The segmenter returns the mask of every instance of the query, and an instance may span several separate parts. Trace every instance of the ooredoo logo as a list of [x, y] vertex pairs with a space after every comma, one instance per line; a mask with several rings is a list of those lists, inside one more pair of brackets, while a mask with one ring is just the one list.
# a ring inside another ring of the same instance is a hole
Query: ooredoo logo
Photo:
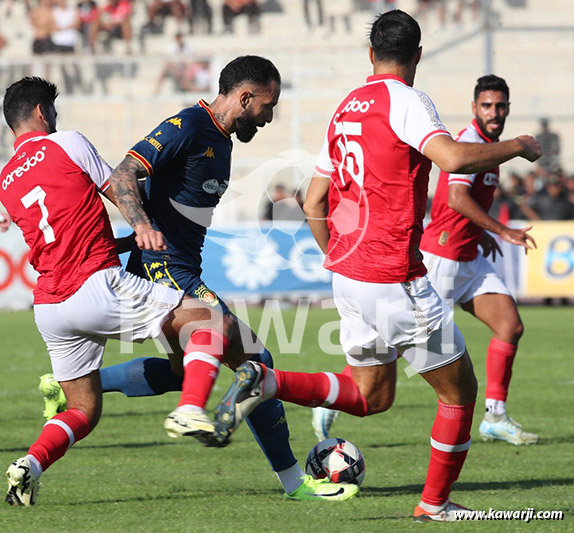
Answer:
[[358, 101], [355, 97], [350, 101], [349, 101], [343, 109], [343, 112], [357, 112], [366, 113], [369, 109], [371, 104], [375, 104], [375, 100], [365, 101], [364, 102]]
[[9, 185], [13, 183], [15, 177], [20, 177], [32, 168], [45, 159], [45, 153], [46, 147], [44, 146], [33, 155], [27, 158], [25, 162], [5, 177], [2, 183], [3, 190], [6, 190]]

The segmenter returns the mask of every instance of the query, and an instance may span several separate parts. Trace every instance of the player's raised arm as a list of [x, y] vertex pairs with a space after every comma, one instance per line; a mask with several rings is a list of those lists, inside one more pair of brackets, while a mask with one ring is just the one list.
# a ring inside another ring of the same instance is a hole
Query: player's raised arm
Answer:
[[167, 249], [162, 233], [154, 230], [148, 217], [144, 210], [137, 180], [147, 176], [148, 172], [144, 165], [132, 157], [128, 155], [114, 170], [110, 178], [110, 183], [117, 206], [121, 213], [136, 233], [136, 244], [142, 249], [159, 251]]
[[330, 178], [316, 174], [312, 178], [306, 197], [303, 208], [307, 217], [308, 223], [314, 237], [322, 251], [326, 254], [330, 235], [327, 223], [328, 205], [328, 195]]
[[498, 235], [507, 242], [517, 245], [522, 246], [526, 249], [531, 249], [536, 248], [536, 244], [533, 238], [527, 233], [531, 228], [512, 229], [499, 222], [482, 209], [482, 208], [472, 197], [470, 193], [470, 188], [467, 184], [451, 183], [448, 189], [448, 207], [456, 211], [484, 230], [489, 231]]
[[530, 135], [523, 135], [511, 140], [487, 144], [455, 142], [450, 136], [440, 135], [430, 139], [424, 149], [424, 155], [430, 159], [443, 170], [450, 173], [470, 174], [485, 171], [516, 157], [522, 157], [532, 162], [537, 160], [541, 154], [540, 144]]

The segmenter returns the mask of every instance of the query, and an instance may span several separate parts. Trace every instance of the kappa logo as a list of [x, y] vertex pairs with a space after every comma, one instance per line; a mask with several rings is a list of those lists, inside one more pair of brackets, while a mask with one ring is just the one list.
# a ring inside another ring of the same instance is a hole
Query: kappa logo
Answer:
[[10, 173], [5, 177], [2, 183], [2, 189], [6, 190], [8, 186], [14, 182], [15, 177], [20, 177], [45, 159], [45, 153], [46, 147], [44, 146], [33, 155], [27, 158], [25, 162], [20, 166]]
[[354, 98], [346, 104], [342, 111], [345, 112], [358, 112], [365, 113], [369, 110], [370, 106], [375, 103], [375, 100], [365, 101], [363, 102], [359, 101], [355, 98]]
[[182, 121], [182, 119], [177, 117], [175, 117], [166, 121], [166, 123], [171, 124], [172, 124], [180, 129], [181, 129]]
[[493, 173], [486, 173], [484, 177], [483, 181], [486, 186], [497, 186], [499, 182], [499, 178], [497, 174]]
[[204, 157], [211, 158], [215, 158], [214, 150], [210, 145], [203, 154]]

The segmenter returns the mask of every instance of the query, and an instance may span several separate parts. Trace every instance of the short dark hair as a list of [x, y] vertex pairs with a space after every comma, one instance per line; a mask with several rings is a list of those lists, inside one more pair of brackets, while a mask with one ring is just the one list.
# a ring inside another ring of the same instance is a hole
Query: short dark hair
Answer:
[[12, 84], [6, 91], [3, 102], [3, 111], [5, 119], [9, 127], [13, 130], [22, 122], [28, 119], [38, 104], [46, 107], [53, 105], [58, 95], [58, 90], [56, 85], [40, 77], [25, 77], [20, 80]]
[[370, 33], [370, 41], [374, 54], [376, 60], [395, 63], [401, 65], [405, 65], [411, 61], [415, 56], [419, 47], [421, 38], [421, 30], [419, 25], [416, 20], [406, 13], [397, 9], [379, 15], [372, 25]]
[[236, 87], [244, 82], [250, 82], [262, 86], [268, 85], [271, 81], [275, 81], [280, 84], [281, 80], [280, 73], [271, 61], [262, 57], [253, 55], [239, 56], [226, 65], [221, 72], [219, 79], [219, 94], [226, 95]]
[[480, 77], [477, 81], [474, 91], [474, 100], [477, 100], [481, 92], [488, 91], [501, 91], [506, 97], [508, 101], [509, 97], [509, 88], [505, 80], [493, 74]]

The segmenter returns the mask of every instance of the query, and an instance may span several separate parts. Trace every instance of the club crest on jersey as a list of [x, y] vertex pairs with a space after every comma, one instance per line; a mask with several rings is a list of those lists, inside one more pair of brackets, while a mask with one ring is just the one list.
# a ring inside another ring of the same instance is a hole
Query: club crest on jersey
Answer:
[[365, 113], [369, 110], [370, 106], [375, 103], [375, 100], [365, 101], [364, 102], [358, 101], [355, 97], [346, 104], [342, 111], [345, 112], [358, 112]]
[[218, 192], [220, 185], [217, 179], [216, 178], [212, 178], [212, 179], [207, 180], [202, 183], [202, 188], [206, 193], [210, 194], [214, 194], [218, 193]]
[[497, 174], [493, 173], [486, 173], [484, 176], [483, 181], [486, 186], [497, 186], [499, 182], [499, 178]]
[[214, 307], [218, 305], [219, 301], [216, 295], [204, 285], [201, 285], [194, 291], [194, 295], [202, 302], [206, 304]]

